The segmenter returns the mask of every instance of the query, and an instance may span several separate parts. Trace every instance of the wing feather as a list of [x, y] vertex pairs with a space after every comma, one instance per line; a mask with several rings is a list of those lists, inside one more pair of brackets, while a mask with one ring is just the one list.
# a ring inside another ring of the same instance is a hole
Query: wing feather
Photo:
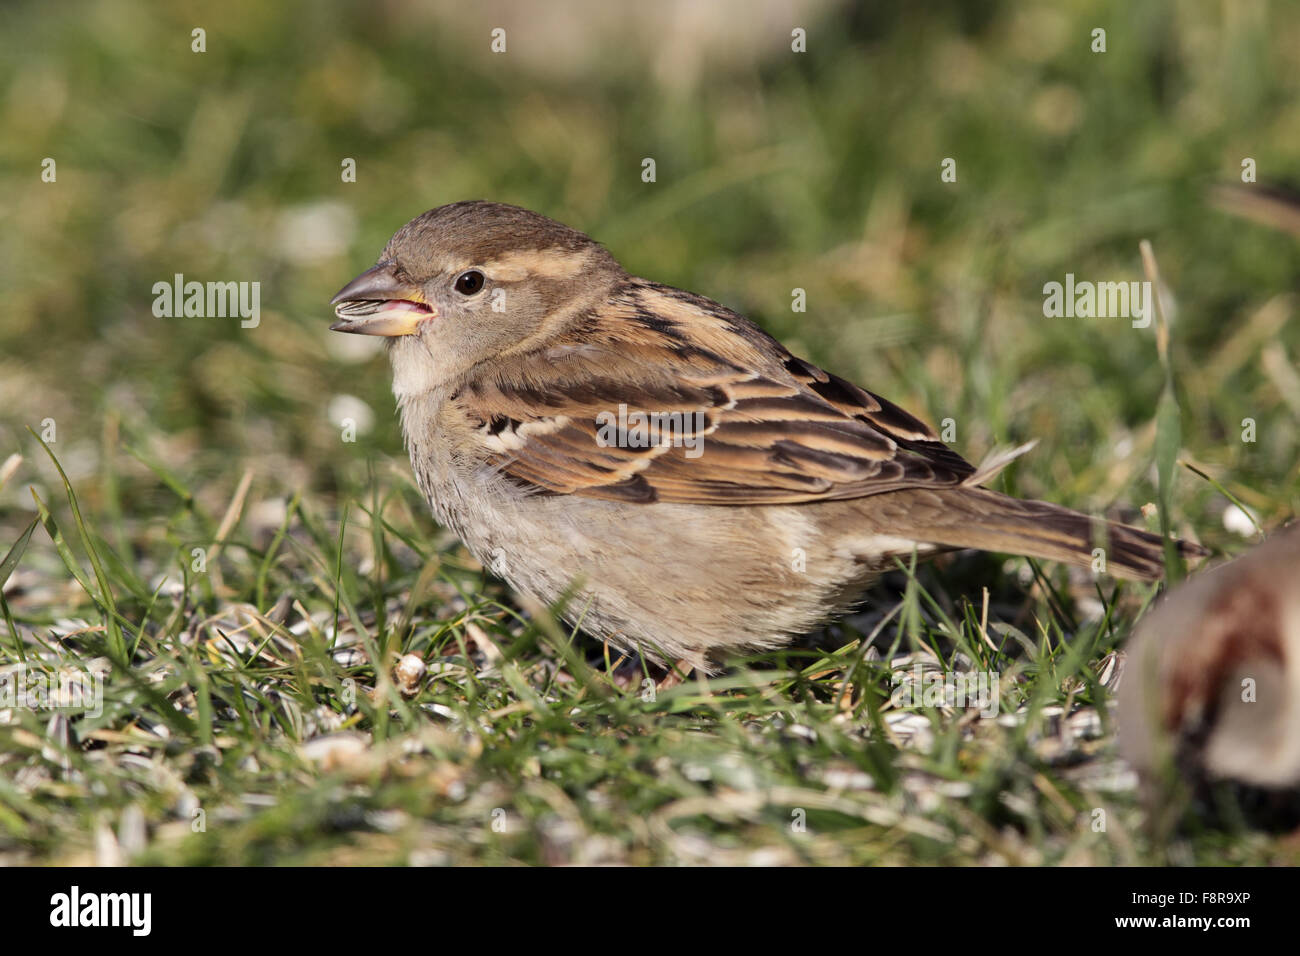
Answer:
[[[943, 444], [928, 426], [896, 405], [796, 357], [747, 319], [705, 298], [640, 279], [629, 279], [606, 308], [571, 331], [568, 341], [467, 379], [450, 400], [477, 429], [485, 462], [537, 494], [572, 494], [638, 503], [661, 501], [706, 504], [770, 504], [853, 498], [904, 488], [962, 485], [976, 473], [970, 463]], [[645, 427], [653, 412], [664, 427], [656, 434]]]

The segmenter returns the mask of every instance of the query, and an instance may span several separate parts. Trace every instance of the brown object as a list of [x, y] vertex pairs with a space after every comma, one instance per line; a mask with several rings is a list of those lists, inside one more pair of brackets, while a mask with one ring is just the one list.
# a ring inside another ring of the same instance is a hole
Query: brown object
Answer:
[[456, 532], [475, 556], [519, 591], [551, 604], [576, 585], [566, 615], [596, 637], [661, 662], [680, 660], [710, 672], [720, 651], [776, 647], [846, 608], [894, 557], [970, 546], [1090, 566], [1094, 547], [1105, 547], [1108, 571], [1121, 576], [1152, 580], [1164, 572], [1160, 537], [1043, 502], [1018, 500], [980, 487], [1012, 456], [978, 469], [942, 443], [928, 426], [898, 406], [795, 356], [748, 319], [704, 297], [627, 274], [602, 246], [576, 230], [514, 206], [464, 201], [427, 212], [398, 230], [375, 265], [336, 295], [337, 331], [387, 336], [402, 424], [418, 483], [439, 521]]
[[1130, 646], [1119, 692], [1119, 729], [1122, 754], [1148, 779], [1170, 765], [1192, 776], [1236, 781], [1257, 787], [1290, 788], [1300, 784], [1300, 525], [1292, 525], [1234, 561], [1205, 571], [1167, 595], [1141, 623]]

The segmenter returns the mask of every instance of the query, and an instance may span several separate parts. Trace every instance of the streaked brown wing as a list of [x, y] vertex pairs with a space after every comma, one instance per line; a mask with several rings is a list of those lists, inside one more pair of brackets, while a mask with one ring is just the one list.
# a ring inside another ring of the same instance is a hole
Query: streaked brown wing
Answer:
[[[570, 342], [468, 381], [451, 399], [476, 427], [488, 461], [520, 484], [542, 493], [575, 494], [621, 501], [720, 504], [793, 503], [859, 497], [907, 487], [958, 485], [975, 473], [972, 465], [941, 443], [927, 426], [895, 405], [795, 357], [748, 320], [703, 297], [639, 280], [630, 280], [598, 322], [590, 321]], [[659, 414], [657, 436], [637, 414]]]

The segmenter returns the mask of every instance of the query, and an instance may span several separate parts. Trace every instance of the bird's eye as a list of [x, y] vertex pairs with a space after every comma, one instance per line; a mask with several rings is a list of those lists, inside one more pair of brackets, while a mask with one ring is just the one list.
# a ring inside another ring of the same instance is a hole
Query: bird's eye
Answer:
[[466, 296], [473, 295], [483, 288], [486, 279], [480, 270], [468, 270], [457, 277], [454, 287], [457, 292]]

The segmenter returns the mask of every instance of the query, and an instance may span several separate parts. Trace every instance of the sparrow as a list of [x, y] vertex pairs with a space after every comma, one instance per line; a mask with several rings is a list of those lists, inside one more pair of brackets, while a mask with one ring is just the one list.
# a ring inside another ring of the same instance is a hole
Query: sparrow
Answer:
[[[439, 523], [455, 532], [475, 557], [518, 592], [549, 606], [562, 601], [566, 621], [625, 652], [713, 673], [729, 653], [776, 648], [851, 607], [878, 574], [914, 554], [974, 547], [1092, 567], [1102, 553], [1109, 573], [1150, 581], [1163, 575], [1163, 539], [1042, 501], [1020, 500], [980, 487], [1013, 456], [1005, 455], [978, 469], [941, 441], [930, 427], [897, 405], [794, 355], [749, 319], [703, 296], [628, 274], [603, 246], [582, 233], [529, 210], [494, 202], [465, 200], [430, 210], [398, 229], [375, 264], [334, 295], [335, 331], [386, 337], [401, 425], [418, 485]], [[1201, 553], [1199, 546], [1178, 543], [1185, 555]]]
[[1224, 780], [1270, 790], [1300, 788], [1300, 523], [1276, 533], [1240, 558], [1206, 571], [1168, 593], [1142, 622], [1128, 648], [1119, 690], [1118, 730], [1121, 754], [1158, 793], [1162, 770], [1169, 766], [1193, 782]]

